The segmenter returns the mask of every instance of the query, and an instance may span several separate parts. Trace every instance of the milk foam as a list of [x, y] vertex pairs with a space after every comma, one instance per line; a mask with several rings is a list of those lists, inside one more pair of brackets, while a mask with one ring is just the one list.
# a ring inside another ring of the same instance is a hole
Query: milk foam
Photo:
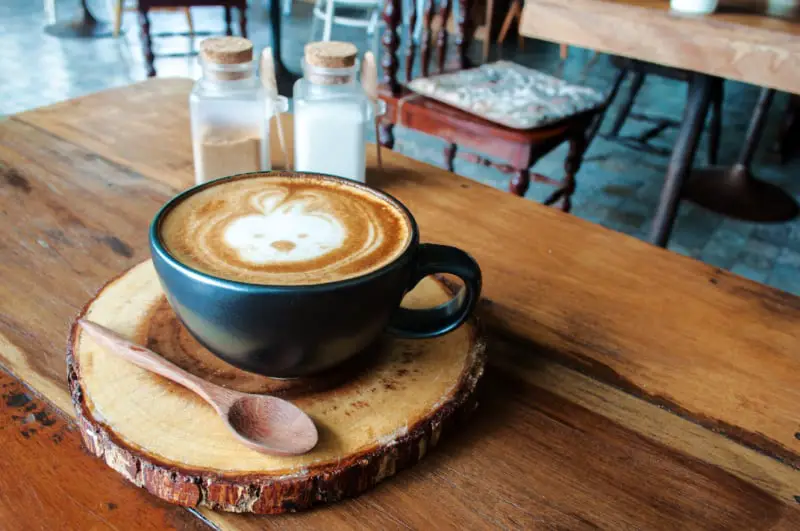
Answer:
[[178, 260], [194, 268], [219, 277], [251, 283], [273, 285], [298, 285], [333, 282], [362, 275], [386, 265], [402, 253], [409, 243], [412, 234], [410, 220], [402, 210], [369, 190], [352, 185], [310, 176], [272, 173], [222, 182], [196, 192], [179, 202], [162, 220], [160, 230], [165, 247]]
[[344, 243], [347, 231], [342, 222], [329, 212], [312, 210], [314, 204], [324, 203], [324, 199], [311, 195], [287, 201], [287, 191], [283, 190], [268, 191], [254, 198], [250, 203], [261, 213], [243, 216], [231, 222], [224, 231], [224, 242], [236, 251], [243, 260], [256, 264], [311, 261], [341, 247]]

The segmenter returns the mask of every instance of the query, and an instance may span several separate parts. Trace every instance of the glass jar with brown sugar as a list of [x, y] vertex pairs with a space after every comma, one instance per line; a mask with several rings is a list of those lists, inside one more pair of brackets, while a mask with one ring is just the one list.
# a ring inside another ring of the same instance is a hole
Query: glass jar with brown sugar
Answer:
[[202, 78], [197, 81], [190, 96], [190, 108], [195, 174], [197, 184], [216, 178], [253, 171], [270, 170], [268, 117], [265, 111], [267, 100], [264, 90], [256, 77], [252, 41], [238, 37], [206, 38], [200, 45], [200, 58], [203, 71]]

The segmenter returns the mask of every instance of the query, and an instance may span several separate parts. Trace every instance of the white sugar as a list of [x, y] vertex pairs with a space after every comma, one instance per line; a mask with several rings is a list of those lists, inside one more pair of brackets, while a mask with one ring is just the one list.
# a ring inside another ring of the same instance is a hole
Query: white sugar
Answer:
[[365, 113], [361, 102], [328, 100], [323, 103], [297, 101], [294, 113], [295, 135], [295, 170], [323, 173], [346, 178], [361, 182], [365, 181], [366, 154], [365, 149]]

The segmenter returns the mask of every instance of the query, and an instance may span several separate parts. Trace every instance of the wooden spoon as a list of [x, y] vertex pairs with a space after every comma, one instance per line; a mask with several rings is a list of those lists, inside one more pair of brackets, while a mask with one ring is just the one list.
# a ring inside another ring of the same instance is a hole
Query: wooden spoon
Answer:
[[193, 391], [211, 405], [222, 418], [234, 434], [245, 446], [263, 453], [275, 455], [299, 455], [310, 451], [318, 443], [318, 435], [315, 425], [308, 415], [290, 402], [272, 396], [248, 394], [227, 389], [203, 380], [187, 372], [150, 350], [129, 341], [112, 330], [81, 318], [79, 322], [84, 331], [100, 346], [108, 352], [115, 354], [144, 369], [160, 375]]

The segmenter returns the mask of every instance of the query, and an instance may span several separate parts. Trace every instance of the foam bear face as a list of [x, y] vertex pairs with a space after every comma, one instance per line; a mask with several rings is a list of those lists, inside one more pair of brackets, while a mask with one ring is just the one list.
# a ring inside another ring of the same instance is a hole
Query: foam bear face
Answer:
[[346, 230], [342, 222], [335, 217], [333, 209], [326, 207], [326, 199], [306, 194], [289, 198], [288, 191], [270, 191], [253, 197], [251, 203], [258, 213], [245, 215], [234, 220], [225, 229], [224, 240], [227, 245], [237, 251], [242, 260], [256, 264], [302, 262], [316, 259], [340, 247], [345, 242]]

